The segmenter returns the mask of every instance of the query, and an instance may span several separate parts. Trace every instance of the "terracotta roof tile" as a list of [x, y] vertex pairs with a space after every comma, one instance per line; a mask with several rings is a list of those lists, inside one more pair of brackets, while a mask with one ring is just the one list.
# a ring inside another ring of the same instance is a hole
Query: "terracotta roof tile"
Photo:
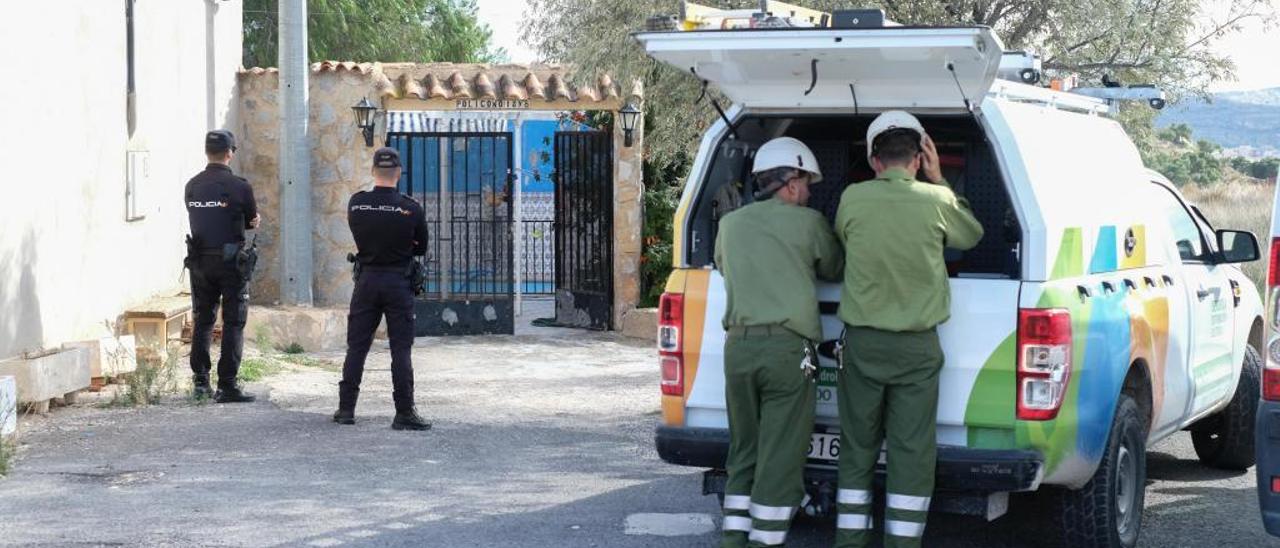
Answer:
[[[384, 98], [414, 98], [422, 100], [463, 98], [470, 99], [537, 100], [551, 102], [607, 102], [615, 105], [623, 98], [623, 91], [610, 75], [604, 74], [591, 79], [585, 75], [574, 76], [570, 68], [557, 65], [539, 64], [528, 65], [508, 64], [497, 65], [440, 63], [367, 63], [324, 61], [310, 65], [313, 74], [350, 72], [371, 76], [376, 92]], [[277, 73], [277, 68], [255, 68], [241, 69], [241, 74], [256, 75]], [[637, 80], [632, 85], [625, 98], [641, 98], [643, 89]]]
[[494, 86], [486, 73], [481, 72], [476, 75], [474, 82], [476, 91], [481, 99], [497, 99], [497, 95]]
[[448, 83], [455, 97], [471, 98], [473, 97], [472, 92], [465, 78], [462, 77], [461, 73], [455, 71], [448, 77]]
[[421, 84], [417, 80], [413, 78], [407, 73], [401, 75], [397, 81], [398, 87], [403, 93], [403, 97], [413, 96], [419, 99], [425, 99], [426, 95]]
[[525, 90], [530, 98], [546, 99], [545, 89], [542, 83], [534, 73], [530, 72], [525, 77], [522, 83]]
[[523, 100], [528, 99], [528, 95], [526, 89], [522, 86], [516, 84], [508, 74], [503, 74], [500, 78], [498, 84], [504, 99], [515, 100]]
[[432, 99], [436, 98], [449, 99], [453, 96], [441, 83], [435, 74], [428, 74], [425, 78], [423, 82], [427, 90], [427, 98]]

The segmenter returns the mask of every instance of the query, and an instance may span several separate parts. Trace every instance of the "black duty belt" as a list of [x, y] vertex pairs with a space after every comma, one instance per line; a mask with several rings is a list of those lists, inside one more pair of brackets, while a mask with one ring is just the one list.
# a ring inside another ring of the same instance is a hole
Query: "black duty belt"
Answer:
[[360, 267], [362, 272], [381, 272], [404, 273], [408, 272], [409, 265], [404, 265], [395, 266], [383, 265], [364, 265]]
[[197, 252], [201, 256], [213, 256], [222, 257], [224, 252], [220, 249], [202, 249]]
[[788, 329], [778, 324], [773, 324], [769, 325], [743, 326], [729, 326], [728, 333], [733, 336], [757, 336], [794, 335], [795, 333]]

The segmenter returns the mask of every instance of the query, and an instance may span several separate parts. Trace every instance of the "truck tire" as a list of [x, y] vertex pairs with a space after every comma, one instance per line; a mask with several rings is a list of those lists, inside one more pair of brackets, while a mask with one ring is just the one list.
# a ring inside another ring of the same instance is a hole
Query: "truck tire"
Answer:
[[1129, 393], [1121, 393], [1103, 457], [1095, 474], [1082, 489], [1062, 491], [1060, 501], [1060, 515], [1065, 547], [1130, 548], [1136, 545], [1141, 527], [1146, 481], [1145, 445], [1147, 434], [1145, 415]]
[[1255, 418], [1259, 400], [1262, 364], [1260, 356], [1252, 346], [1247, 346], [1239, 382], [1232, 400], [1226, 408], [1191, 428], [1193, 446], [1201, 462], [1212, 467], [1230, 470], [1245, 470], [1255, 464]]

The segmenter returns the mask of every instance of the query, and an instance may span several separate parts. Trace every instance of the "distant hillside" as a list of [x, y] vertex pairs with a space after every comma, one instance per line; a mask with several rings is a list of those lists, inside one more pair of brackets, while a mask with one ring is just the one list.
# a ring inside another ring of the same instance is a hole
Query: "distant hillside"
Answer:
[[1227, 149], [1230, 154], [1250, 156], [1280, 156], [1280, 87], [1261, 90], [1242, 92], [1227, 92], [1214, 94], [1211, 102], [1189, 100], [1166, 108], [1156, 120], [1156, 125], [1161, 128], [1180, 123], [1190, 125], [1197, 139], [1206, 139]]

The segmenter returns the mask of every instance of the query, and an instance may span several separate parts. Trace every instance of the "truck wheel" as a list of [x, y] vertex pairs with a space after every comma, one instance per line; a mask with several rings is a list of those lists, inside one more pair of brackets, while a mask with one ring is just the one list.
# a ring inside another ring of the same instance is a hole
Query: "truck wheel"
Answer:
[[1130, 548], [1136, 545], [1141, 525], [1144, 502], [1146, 475], [1145, 447], [1147, 432], [1145, 416], [1131, 395], [1122, 392], [1109, 435], [1107, 446], [1099, 467], [1089, 482], [1080, 490], [1067, 490], [1061, 494], [1061, 519], [1065, 545], [1071, 547]]
[[1253, 347], [1247, 345], [1239, 381], [1234, 397], [1226, 408], [1191, 428], [1193, 446], [1201, 462], [1212, 467], [1231, 470], [1245, 470], [1254, 465], [1256, 459], [1254, 429], [1260, 391], [1261, 359]]

